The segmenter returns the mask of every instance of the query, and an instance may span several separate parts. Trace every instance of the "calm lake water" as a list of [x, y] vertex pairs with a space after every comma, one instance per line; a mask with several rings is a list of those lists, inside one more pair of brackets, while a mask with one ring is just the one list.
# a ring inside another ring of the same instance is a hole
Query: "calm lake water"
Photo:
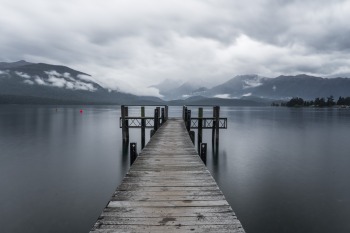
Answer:
[[[214, 151], [208, 155], [208, 167], [248, 233], [350, 233], [350, 140], [350, 109], [306, 109], [239, 107], [221, 107], [221, 115], [228, 117], [228, 130], [220, 130], [220, 146], [218, 152]], [[62, 106], [57, 107], [45, 106], [36, 106], [0, 105], [0, 223], [2, 232], [88, 232], [129, 168], [129, 158], [123, 154], [119, 124], [120, 106], [92, 106], [88, 107]], [[140, 130], [131, 130], [130, 141], [140, 142]], [[211, 152], [211, 131], [205, 130], [203, 142], [207, 142]], [[181, 116], [181, 107], [170, 107], [170, 116]], [[129, 115], [139, 115], [139, 108], [131, 108]], [[209, 108], [204, 110], [207, 117], [212, 114]], [[152, 115], [150, 107], [145, 114]], [[78, 112], [83, 107], [83, 114]], [[194, 108], [192, 114], [197, 114]]]

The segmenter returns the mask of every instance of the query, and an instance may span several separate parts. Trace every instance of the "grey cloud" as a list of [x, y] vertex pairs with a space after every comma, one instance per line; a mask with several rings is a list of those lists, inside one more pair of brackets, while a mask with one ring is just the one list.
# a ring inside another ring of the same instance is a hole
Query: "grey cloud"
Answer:
[[30, 78], [30, 75], [27, 74], [22, 72], [17, 72], [16, 70], [15, 74], [23, 78], [28, 79]]
[[30, 85], [34, 85], [34, 82], [30, 80], [24, 80], [23, 82]]
[[41, 77], [37, 76], [34, 77], [35, 82], [39, 85], [48, 85]]
[[[349, 37], [350, 5], [349, 1], [277, 0], [254, 0], [238, 1], [224, 0], [158, 1], [154, 0], [144, 1], [125, 0], [119, 1], [107, 0], [99, 3], [89, 0], [64, 0], [60, 1], [28, 0], [24, 3], [16, 0], [2, 0], [2, 8], [0, 14], [1, 31], [0, 36], [0, 61], [14, 61], [23, 59], [33, 62], [43, 62], [66, 65], [93, 75], [93, 79], [105, 87], [141, 94], [160, 95], [155, 88], [148, 88], [153, 84], [159, 83], [166, 78], [174, 80], [193, 81], [205, 80], [210, 85], [226, 80], [238, 74], [251, 73], [258, 73], [264, 76], [276, 76], [282, 74], [308, 73], [326, 76], [339, 72], [346, 73], [350, 72], [349, 50], [350, 46]], [[33, 80], [40, 85], [50, 85], [37, 77]], [[54, 80], [54, 85], [61, 85], [58, 80]], [[68, 87], [75, 87], [70, 84], [64, 84]], [[58, 79], [63, 77], [53, 75]]]
[[[90, 83], [83, 82], [75, 79], [68, 73], [65, 73], [61, 74], [54, 70], [50, 70], [52, 71], [46, 71], [44, 72], [48, 75], [48, 79], [45, 81], [41, 80], [45, 83], [44, 85], [54, 86], [57, 87], [69, 89], [79, 90], [96, 91], [97, 89]], [[69, 81], [66, 80], [68, 79]]]

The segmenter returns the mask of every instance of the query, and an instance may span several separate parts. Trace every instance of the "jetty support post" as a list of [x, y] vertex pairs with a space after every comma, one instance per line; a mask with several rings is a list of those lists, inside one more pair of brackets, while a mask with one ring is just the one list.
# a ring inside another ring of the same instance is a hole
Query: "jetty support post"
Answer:
[[165, 121], [169, 120], [168, 119], [168, 115], [169, 111], [168, 113], [169, 108], [168, 110], [168, 105], [166, 105], [165, 108]]
[[216, 146], [218, 149], [219, 143], [219, 132], [220, 124], [219, 126], [220, 122], [219, 120], [220, 118], [220, 106], [215, 106], [215, 119], [216, 117], [215, 122], [216, 120], [215, 124], [216, 123], [215, 129], [216, 127], [215, 131], [216, 129], [215, 136], [215, 140]]
[[214, 147], [215, 136], [216, 128], [215, 130], [216, 126], [216, 109], [214, 105], [213, 110], [213, 119], [214, 117], [212, 124], [212, 144]]
[[159, 127], [159, 108], [157, 108], [159, 107], [155, 108], [154, 113], [154, 129], [150, 131], [150, 136], [152, 137], [158, 129]]
[[191, 110], [187, 110], [186, 118], [187, 116], [186, 121], [186, 127], [188, 132], [190, 132], [191, 126]]
[[143, 149], [145, 146], [145, 132], [146, 122], [145, 122], [146, 120], [144, 119], [145, 115], [145, 108], [143, 105], [141, 108], [141, 148]]
[[198, 125], [197, 142], [197, 150], [199, 154], [200, 152], [200, 148], [202, 141], [202, 134], [203, 136], [202, 132], [203, 120], [202, 121], [203, 115], [203, 108], [199, 108], [198, 111]]
[[137, 150], [137, 143], [130, 143], [130, 167], [133, 164], [136, 159], [138, 155]]
[[200, 157], [204, 164], [206, 165], [207, 157], [207, 143], [201, 143], [200, 148]]
[[162, 121], [161, 125], [163, 125], [165, 122], [165, 109], [163, 108], [161, 108], [161, 117]]
[[122, 122], [121, 120], [122, 126], [122, 139], [124, 143], [125, 138], [126, 140], [125, 127], [125, 118], [124, 105], [121, 105], [121, 114]]
[[187, 113], [187, 108], [188, 107], [184, 106], [184, 121], [187, 122], [187, 115], [188, 111]]
[[128, 120], [126, 119], [128, 116], [128, 107], [127, 107], [123, 105], [121, 107], [122, 126], [122, 135], [123, 143], [127, 143], [129, 140], [129, 133]]
[[160, 107], [156, 107], [156, 108], [158, 112], [158, 117], [157, 115], [158, 119], [158, 129], [160, 126], [160, 120], [159, 122], [161, 114], [161, 111]]
[[154, 128], [155, 132], [157, 131], [160, 126], [159, 117], [159, 110], [160, 110], [158, 106], [156, 109], [155, 107], [154, 118]]

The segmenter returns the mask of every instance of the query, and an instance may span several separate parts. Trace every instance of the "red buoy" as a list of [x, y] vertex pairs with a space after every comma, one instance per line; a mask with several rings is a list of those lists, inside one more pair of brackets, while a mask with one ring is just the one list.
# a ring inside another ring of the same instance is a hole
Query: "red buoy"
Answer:
[[83, 113], [83, 111], [84, 110], [80, 109], [80, 113]]

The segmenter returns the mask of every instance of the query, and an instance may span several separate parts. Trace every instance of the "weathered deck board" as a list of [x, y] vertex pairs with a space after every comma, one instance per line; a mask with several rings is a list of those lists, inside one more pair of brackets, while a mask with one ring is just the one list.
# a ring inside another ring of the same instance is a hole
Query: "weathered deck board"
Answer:
[[140, 154], [107, 205], [90, 232], [108, 233], [113, 232], [235, 232], [244, 233], [242, 226], [214, 180], [196, 152], [183, 123], [181, 119], [169, 119], [156, 133]]

